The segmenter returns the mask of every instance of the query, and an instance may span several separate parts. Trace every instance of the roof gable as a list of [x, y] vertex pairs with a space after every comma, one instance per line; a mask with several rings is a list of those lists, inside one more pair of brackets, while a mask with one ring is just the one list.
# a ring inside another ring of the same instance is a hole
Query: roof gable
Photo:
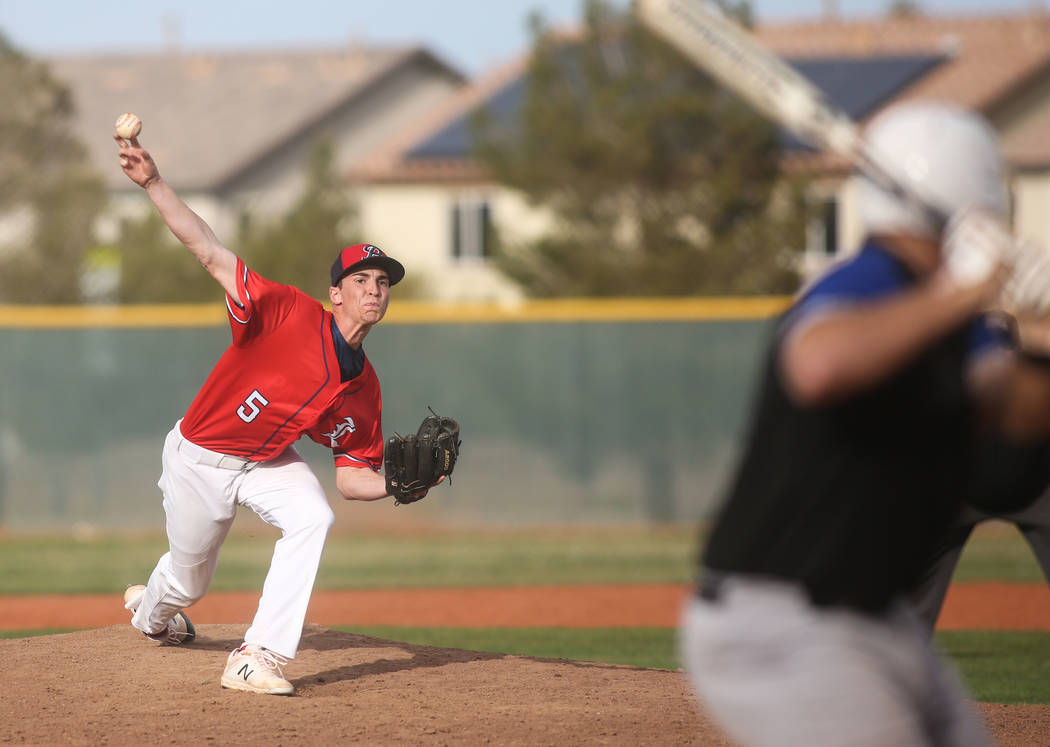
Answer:
[[524, 73], [514, 78], [502, 87], [497, 89], [477, 107], [459, 116], [408, 151], [404, 157], [409, 159], [444, 158], [462, 158], [469, 157], [472, 147], [471, 117], [479, 108], [483, 108], [497, 122], [505, 126], [514, 121], [520, 110], [522, 101], [526, 93], [527, 82]]
[[[461, 75], [419, 48], [390, 46], [316, 51], [296, 51], [129, 55], [102, 55], [50, 58], [48, 62], [55, 77], [69, 84], [76, 106], [75, 124], [98, 167], [110, 162], [116, 152], [111, 136], [116, 116], [131, 110], [143, 119], [143, 141], [163, 165], [165, 178], [180, 188], [212, 190], [268, 153], [301, 133], [393, 71], [414, 63], [432, 65], [437, 73], [462, 81]], [[100, 169], [110, 189], [127, 188], [128, 183], [118, 169]]]
[[[942, 54], [911, 54], [868, 57], [824, 57], [789, 60], [791, 65], [817, 86], [829, 99], [854, 119], [863, 118], [915, 80], [946, 59]], [[470, 156], [472, 139], [470, 118], [481, 107], [497, 122], [509, 125], [518, 114], [526, 89], [525, 69], [521, 74], [495, 90], [477, 107], [461, 114], [407, 151], [405, 159], [450, 158], [465, 158]], [[784, 140], [790, 146], [796, 143], [785, 135]]]
[[984, 111], [1010, 92], [1032, 71], [1042, 67], [1050, 57], [1050, 15], [1034, 12], [1009, 15], [884, 17], [862, 20], [789, 23], [764, 25], [755, 30], [759, 41], [782, 56], [791, 58], [803, 56], [872, 56], [909, 54], [946, 56], [946, 62], [919, 80], [898, 98], [932, 98], [952, 101], [968, 108]]
[[[832, 104], [856, 121], [860, 121], [891, 100], [913, 83], [946, 60], [944, 55], [911, 54], [907, 55], [881, 55], [866, 57], [837, 56], [788, 59], [789, 64], [816, 86]], [[780, 140], [787, 150], [813, 150], [786, 131], [781, 131]]]
[[914, 82], [945, 61], [945, 55], [912, 54], [908, 55], [881, 55], [865, 57], [836, 56], [788, 59], [790, 64], [820, 89], [827, 98], [854, 120], [861, 120]]
[[[914, 54], [867, 57], [825, 57], [788, 60], [790, 64], [821, 90], [828, 99], [854, 119], [862, 119], [931, 69], [945, 60], [943, 55]], [[498, 123], [508, 127], [518, 115], [527, 87], [524, 67], [521, 74], [493, 92], [474, 109], [463, 113], [405, 152], [404, 159], [453, 158], [469, 158], [472, 150], [471, 117], [481, 107]], [[785, 132], [781, 137], [787, 147], [802, 147]]]
[[[892, 101], [920, 97], [944, 99], [985, 112], [1050, 65], [1050, 17], [1040, 13], [1005, 16], [883, 18], [857, 21], [820, 21], [766, 25], [755, 30], [760, 42], [780, 54], [823, 91], [830, 101], [861, 122]], [[480, 169], [470, 162], [470, 117], [483, 106], [499, 121], [512, 121], [524, 93], [527, 58], [521, 58], [491, 78], [482, 79], [460, 95], [424, 128], [417, 128], [355, 175], [374, 179], [479, 178]], [[789, 151], [807, 152], [803, 145], [786, 134], [781, 139]], [[1050, 137], [1043, 148], [1050, 159]]]

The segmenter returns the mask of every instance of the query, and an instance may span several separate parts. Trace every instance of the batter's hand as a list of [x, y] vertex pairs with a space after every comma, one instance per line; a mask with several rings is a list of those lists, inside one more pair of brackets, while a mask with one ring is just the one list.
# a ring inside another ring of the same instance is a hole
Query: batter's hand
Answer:
[[944, 266], [950, 278], [960, 287], [978, 286], [1005, 281], [1004, 269], [1010, 266], [1014, 241], [1007, 227], [1000, 216], [977, 208], [969, 208], [954, 213], [947, 225], [943, 242]]
[[114, 133], [114, 139], [117, 143], [120, 150], [119, 157], [120, 166], [126, 175], [135, 183], [141, 187], [147, 188], [150, 183], [160, 178], [159, 171], [148, 151], [141, 147], [137, 137], [127, 140]]

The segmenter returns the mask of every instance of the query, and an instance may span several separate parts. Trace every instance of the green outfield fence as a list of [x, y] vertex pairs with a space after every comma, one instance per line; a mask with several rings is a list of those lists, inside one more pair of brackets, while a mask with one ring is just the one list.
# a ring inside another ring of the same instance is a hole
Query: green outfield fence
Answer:
[[[397, 303], [364, 345], [383, 382], [384, 430], [413, 431], [428, 407], [461, 420], [465, 445], [451, 490], [442, 489], [440, 504], [419, 509], [444, 522], [460, 524], [639, 522], [693, 521], [710, 513], [736, 450], [755, 373], [756, 359], [774, 315], [788, 303], [784, 298], [570, 301], [531, 302], [512, 306]], [[160, 527], [159, 456], [164, 436], [185, 409], [231, 337], [222, 305], [200, 306], [110, 307], [0, 307], [0, 526], [10, 530], [49, 530], [83, 526], [127, 529]], [[298, 446], [335, 497], [330, 456], [326, 450], [303, 439]]]

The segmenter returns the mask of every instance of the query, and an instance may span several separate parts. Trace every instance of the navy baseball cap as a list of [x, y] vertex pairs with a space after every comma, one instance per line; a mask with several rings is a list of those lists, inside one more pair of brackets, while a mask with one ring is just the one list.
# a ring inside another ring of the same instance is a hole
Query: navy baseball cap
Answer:
[[331, 269], [331, 286], [337, 286], [341, 279], [351, 273], [362, 269], [375, 268], [384, 270], [388, 275], [391, 286], [402, 280], [405, 275], [405, 269], [401, 263], [386, 254], [376, 246], [371, 244], [357, 244], [342, 249], [336, 258]]

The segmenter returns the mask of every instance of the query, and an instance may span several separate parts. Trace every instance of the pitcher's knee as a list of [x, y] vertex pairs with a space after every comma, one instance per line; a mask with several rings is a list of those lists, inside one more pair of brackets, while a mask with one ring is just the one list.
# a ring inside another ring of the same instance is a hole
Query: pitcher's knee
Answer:
[[182, 595], [179, 601], [180, 607], [185, 608], [195, 604], [204, 598], [208, 590], [207, 588], [200, 590], [196, 589], [191, 593]]
[[288, 528], [288, 534], [312, 534], [326, 536], [334, 523], [335, 518], [334, 513], [328, 504], [324, 503], [300, 514], [296, 519], [295, 525]]
[[211, 568], [208, 563], [204, 562], [193, 565], [181, 565], [173, 561], [170, 565], [168, 581], [169, 594], [176, 599], [180, 607], [187, 607], [201, 600], [209, 590], [213, 575]]
[[316, 518], [315, 526], [317, 530], [322, 532], [327, 535], [334, 523], [335, 519], [334, 511], [325, 503], [323, 512], [319, 512], [319, 514]]

